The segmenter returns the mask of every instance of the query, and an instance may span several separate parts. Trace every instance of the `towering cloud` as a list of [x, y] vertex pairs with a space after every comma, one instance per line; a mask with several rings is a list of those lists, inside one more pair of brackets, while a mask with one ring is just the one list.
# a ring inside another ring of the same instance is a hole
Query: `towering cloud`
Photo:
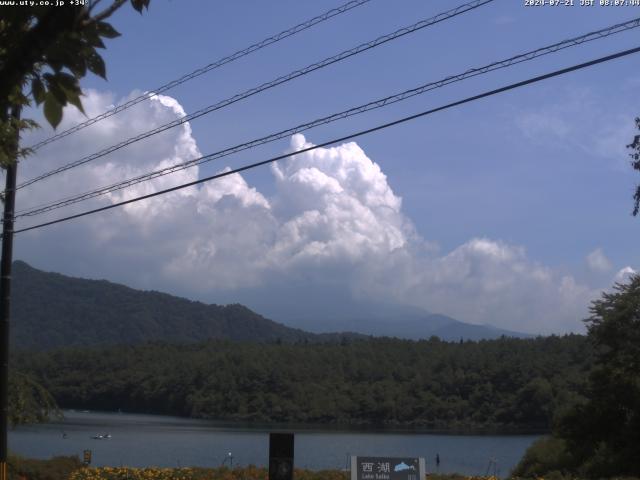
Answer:
[[[346, 298], [419, 306], [468, 321], [539, 333], [579, 330], [590, 299], [598, 294], [571, 278], [529, 259], [523, 247], [485, 238], [473, 238], [449, 252], [440, 252], [435, 244], [420, 235], [402, 211], [402, 200], [392, 189], [380, 167], [354, 142], [298, 154], [272, 165], [276, 193], [266, 197], [238, 174], [90, 217], [21, 235], [17, 244], [18, 257], [33, 262], [36, 266], [78, 275], [104, 277], [139, 287], [162, 289], [214, 302], [245, 301], [258, 295], [275, 306], [290, 304], [293, 299], [320, 299], [313, 308], [333, 307]], [[188, 123], [87, 165], [43, 181], [20, 194], [20, 205], [25, 207], [103, 185], [201, 155]], [[176, 99], [158, 96], [144, 103], [55, 144], [22, 164], [21, 178], [28, 178], [139, 132], [156, 127], [184, 113]], [[70, 210], [112, 203], [198, 178], [197, 166], [118, 192]], [[91, 90], [84, 102], [90, 116], [104, 110], [114, 99], [108, 95]], [[589, 254], [591, 268], [611, 267], [601, 250]], [[290, 139], [292, 153], [312, 145], [301, 134]], [[71, 109], [64, 111], [67, 125], [82, 119]]]

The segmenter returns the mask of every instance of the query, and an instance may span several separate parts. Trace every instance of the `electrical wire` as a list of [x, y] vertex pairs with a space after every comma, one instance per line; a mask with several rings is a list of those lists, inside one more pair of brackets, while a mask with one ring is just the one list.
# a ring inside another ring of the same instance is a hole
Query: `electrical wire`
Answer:
[[203, 178], [166, 189], [105, 206], [43, 223], [15, 230], [14, 234], [25, 232], [68, 221], [158, 196], [238, 173], [297, 155], [349, 140], [401, 124], [441, 111], [528, 85], [558, 76], [640, 52], [640, 46], [586, 62], [514, 83], [432, 109], [428, 110], [338, 138], [333, 139], [322, 143], [293, 152], [281, 155]]
[[399, 29], [394, 32], [379, 37], [333, 56], [267, 82], [192, 113], [178, 118], [168, 123], [133, 137], [75, 161], [57, 168], [26, 181], [18, 185], [16, 189], [20, 189], [49, 177], [79, 166], [114, 152], [132, 144], [215, 111], [226, 107], [254, 95], [348, 58], [391, 41], [475, 9], [494, 0], [475, 0], [416, 23], [410, 26]]
[[[155, 95], [163, 93], [190, 80], [216, 69], [296, 34], [343, 13], [367, 3], [372, 0], [352, 0], [342, 5], [261, 41], [182, 76], [151, 91]], [[33, 151], [83, 129], [104, 119], [108, 118], [150, 98], [147, 92], [70, 128], [43, 140], [29, 147]]]
[[185, 169], [205, 163], [261, 145], [269, 143], [316, 127], [399, 102], [407, 99], [450, 84], [493, 71], [521, 63], [571, 47], [629, 30], [640, 26], [640, 16], [638, 18], [565, 40], [480, 67], [473, 68], [461, 73], [380, 99], [306, 123], [213, 153], [140, 175], [106, 186], [86, 192], [29, 208], [16, 213], [16, 218], [34, 216], [110, 193], [147, 181]]

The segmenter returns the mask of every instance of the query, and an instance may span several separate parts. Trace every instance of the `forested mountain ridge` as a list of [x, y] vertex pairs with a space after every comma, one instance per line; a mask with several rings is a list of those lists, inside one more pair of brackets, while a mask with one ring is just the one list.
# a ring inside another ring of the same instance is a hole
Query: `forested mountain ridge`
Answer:
[[[374, 312], [367, 316], [355, 317], [329, 318], [321, 319], [316, 315], [312, 315], [296, 320], [295, 323], [283, 319], [284, 323], [290, 326], [294, 324], [303, 329], [315, 333], [343, 331], [351, 331], [374, 336], [379, 336], [393, 337], [412, 340], [427, 339], [432, 336], [448, 341], [471, 340], [496, 339], [502, 336], [521, 338], [531, 338], [535, 336], [486, 325], [476, 325], [463, 322], [442, 314], [434, 314], [417, 308], [415, 312], [405, 313], [401, 307], [395, 312], [380, 313]], [[377, 308], [374, 303], [372, 309]]]
[[[242, 305], [210, 305], [155, 291], [141, 291], [104, 280], [90, 280], [41, 271], [17, 260], [13, 265], [12, 335], [11, 344], [14, 349], [47, 349], [64, 347], [145, 343], [151, 341], [166, 341], [176, 343], [192, 343], [214, 338], [238, 341], [283, 342], [309, 341], [314, 342], [340, 341], [344, 338], [364, 338], [371, 335], [414, 339], [426, 339], [434, 335], [446, 340], [498, 338], [502, 335], [511, 336], [524, 336], [516, 332], [511, 332], [486, 325], [473, 325], [461, 322], [446, 316], [406, 308], [392, 309], [382, 318], [377, 304], [366, 305], [372, 313], [353, 322], [338, 318], [314, 317], [313, 322], [285, 324], [270, 320]], [[304, 306], [309, 315], [315, 314], [314, 309]]]
[[13, 365], [38, 379], [54, 396], [62, 407], [167, 414], [222, 420], [247, 421], [359, 424], [469, 430], [476, 429], [545, 431], [549, 429], [554, 415], [582, 398], [592, 358], [592, 347], [582, 335], [530, 339], [502, 339], [477, 342], [449, 343], [435, 339], [415, 342], [388, 338], [360, 340], [329, 344], [264, 344], [217, 341], [189, 345], [159, 344], [62, 350], [14, 355]]
[[40, 271], [21, 261], [16, 261], [13, 265], [11, 345], [15, 349], [47, 349], [68, 346], [82, 346], [144, 343], [150, 341], [164, 341], [180, 343], [191, 343], [212, 338], [264, 342], [283, 341], [287, 342], [304, 341], [340, 340], [341, 335], [316, 335], [283, 325], [267, 319], [240, 304], [222, 306], [206, 304], [154, 291], [141, 291], [103, 280], [89, 280]]

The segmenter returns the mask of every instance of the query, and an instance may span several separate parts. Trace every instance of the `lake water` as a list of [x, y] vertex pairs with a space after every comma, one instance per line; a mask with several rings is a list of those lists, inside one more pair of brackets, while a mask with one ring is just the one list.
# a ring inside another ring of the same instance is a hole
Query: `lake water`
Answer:
[[[526, 449], [539, 436], [535, 435], [456, 435], [401, 432], [388, 432], [316, 430], [291, 426], [280, 428], [240, 425], [164, 416], [66, 411], [64, 420], [53, 423], [18, 428], [9, 432], [9, 447], [12, 452], [34, 458], [48, 458], [55, 455], [82, 455], [83, 450], [92, 449], [92, 466], [158, 466], [163, 467], [192, 466], [219, 467], [231, 451], [234, 465], [249, 465], [266, 466], [268, 462], [269, 431], [291, 431], [295, 433], [295, 467], [314, 469], [346, 469], [348, 455], [371, 456], [393, 456], [426, 457], [427, 472], [436, 472], [434, 462], [436, 454], [440, 455], [439, 473], [459, 473], [473, 475], [490, 473], [505, 477], [517, 463]], [[107, 433], [111, 435], [110, 439], [97, 440], [90, 437]]]

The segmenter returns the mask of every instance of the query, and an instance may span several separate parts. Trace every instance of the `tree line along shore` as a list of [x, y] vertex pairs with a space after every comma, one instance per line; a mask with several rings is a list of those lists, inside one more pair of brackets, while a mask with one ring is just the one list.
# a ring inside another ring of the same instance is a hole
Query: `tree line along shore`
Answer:
[[146, 345], [57, 350], [49, 352], [15, 354], [12, 360], [15, 367], [39, 381], [63, 408], [163, 414], [220, 420], [421, 427], [433, 429], [549, 432], [554, 417], [560, 410], [584, 398], [587, 374], [592, 364], [591, 346], [583, 335], [531, 339], [504, 339], [476, 342], [443, 342], [436, 338], [416, 342], [389, 338], [347, 341], [337, 344], [265, 344], [212, 341], [194, 345], [155, 343]]

